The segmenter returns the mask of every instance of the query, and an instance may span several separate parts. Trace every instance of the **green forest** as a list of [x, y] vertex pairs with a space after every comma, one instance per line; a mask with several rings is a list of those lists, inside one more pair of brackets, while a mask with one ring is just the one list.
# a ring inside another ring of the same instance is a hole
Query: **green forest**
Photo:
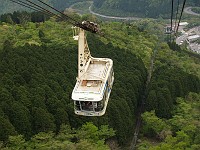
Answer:
[[[20, 5], [16, 4], [9, 0], [0, 0], [0, 15], [3, 14], [7, 13], [11, 13], [15, 11], [34, 11], [28, 8], [26, 8]], [[45, 2], [49, 4], [55, 8], [63, 11], [64, 10], [68, 7], [75, 3], [80, 2], [85, 0], [66, 0], [68, 1], [64, 0], [42, 0]], [[36, 1], [38, 0], [32, 0], [32, 2], [35, 2], [33, 3], [40, 4]]]
[[[0, 57], [1, 61], [0, 68], [1, 72], [0, 74], [1, 78], [0, 85], [1, 85], [0, 94], [1, 103], [0, 104], [1, 120], [0, 124], [1, 128], [1, 140], [7, 142], [9, 135], [23, 135], [27, 141], [32, 136], [41, 132], [47, 132], [51, 131], [58, 133], [62, 124], [66, 124], [74, 128], [78, 128], [83, 124], [87, 122], [92, 122], [97, 126], [104, 125], [108, 125], [116, 131], [116, 137], [121, 145], [130, 137], [135, 121], [135, 113], [140, 99], [140, 95], [143, 90], [147, 74], [147, 71], [142, 60], [133, 54], [131, 50], [124, 50], [108, 40], [104, 39], [104, 42], [94, 35], [88, 34], [88, 41], [93, 56], [98, 57], [108, 57], [113, 59], [116, 80], [110, 100], [106, 115], [100, 118], [76, 116], [73, 111], [73, 102], [71, 99], [71, 94], [77, 74], [77, 43], [73, 41], [71, 27], [65, 22], [56, 22], [53, 18], [43, 23], [34, 23], [30, 22], [23, 24], [15, 24], [1, 23], [1, 49]], [[140, 34], [136, 27], [133, 32]], [[128, 63], [123, 63], [125, 59]], [[142, 37], [147, 40], [148, 37]], [[122, 25], [117, 23], [120, 27]]]
[[196, 150], [200, 149], [200, 123], [199, 119], [200, 115], [200, 108], [199, 110], [200, 102], [200, 94], [193, 93], [189, 93], [184, 99], [180, 97], [176, 99], [176, 105], [173, 111], [172, 116], [170, 119], [166, 119], [160, 118], [155, 115], [155, 111], [145, 112], [142, 116], [143, 120], [143, 129], [142, 131], [144, 135], [151, 137], [156, 137], [162, 142], [158, 143], [155, 139], [153, 144], [147, 140], [146, 140], [138, 146], [138, 150], [161, 150], [168, 149], [166, 150], [179, 149], [187, 149]]
[[[134, 16], [143, 17], [158, 18], [160, 17], [165, 18], [169, 18], [171, 11], [171, 1], [169, 0], [139, 0], [141, 1], [135, 0], [90, 0], [93, 1], [93, 9], [98, 12], [104, 14], [110, 15], [125, 16]], [[0, 15], [3, 14], [8, 13], [12, 13], [15, 11], [32, 11], [31, 9], [15, 4], [9, 0], [0, 0], [1, 5], [0, 6]], [[85, 0], [66, 0], [68, 1], [62, 0], [42, 0], [59, 10], [63, 11], [67, 8], [74, 4], [81, 2], [85, 2]], [[186, 6], [200, 6], [200, 1], [198, 0], [187, 0]], [[174, 8], [178, 8], [177, 7], [178, 3], [176, 0], [174, 3]], [[183, 0], [179, 0], [179, 5], [181, 5], [182, 7]], [[39, 4], [37, 0], [32, 0], [34, 3]], [[176, 9], [174, 9], [174, 14], [175, 12]], [[87, 1], [90, 2], [89, 0]]]
[[[95, 11], [99, 12], [103, 14], [108, 14], [116, 16], [116, 15], [121, 16], [134, 16], [143, 17], [158, 18], [160, 17], [165, 18], [169, 18], [171, 12], [171, 8], [172, 2], [171, 0], [92, 0], [94, 1], [94, 5]], [[200, 1], [198, 0], [188, 0], [187, 3], [187, 5], [192, 6], [200, 6]], [[177, 1], [174, 1], [174, 8], [178, 8], [177, 7], [178, 5]], [[180, 0], [179, 2], [182, 6], [183, 0]], [[175, 14], [175, 10], [177, 9], [173, 9]]]
[[[185, 47], [180, 47], [174, 43], [166, 43], [163, 38], [158, 37], [159, 31], [152, 33], [151, 29], [162, 29], [162, 27], [157, 21], [151, 20], [143, 20], [133, 23], [107, 22], [103, 22], [92, 16], [87, 15], [79, 16], [74, 14], [74, 17], [79, 20], [83, 20], [87, 19], [93, 21], [98, 22], [103, 33], [104, 37], [87, 32], [87, 38], [89, 47], [93, 57], [102, 57], [111, 58], [114, 63], [115, 80], [109, 101], [107, 110], [105, 115], [101, 117], [90, 117], [78, 116], [74, 114], [73, 102], [71, 99], [71, 93], [75, 84], [77, 75], [77, 56], [78, 48], [77, 41], [73, 41], [71, 25], [63, 20], [58, 20], [54, 15], [47, 18], [38, 13], [16, 12], [13, 13], [1, 15], [0, 30], [0, 139], [0, 149], [43, 149], [98, 150], [111, 149], [113, 145], [118, 148], [125, 149], [132, 139], [136, 122], [138, 110], [144, 96], [146, 97], [145, 106], [145, 111], [142, 115], [143, 121], [140, 138], [142, 142], [138, 145], [138, 149], [187, 149], [198, 150], [200, 147], [199, 127], [200, 87], [200, 55], [187, 51]], [[150, 83], [146, 86], [147, 76], [150, 71], [151, 59], [154, 55], [155, 59], [154, 66]], [[113, 140], [116, 145], [112, 144]]]
[[29, 140], [25, 140], [24, 136], [22, 135], [10, 136], [7, 142], [7, 143], [6, 147], [2, 147], [2, 142], [0, 145], [1, 150], [18, 149], [57, 149], [78, 150], [109, 150], [109, 149], [108, 145], [105, 145], [105, 139], [113, 136], [115, 133], [112, 129], [108, 129], [108, 126], [104, 125], [100, 126], [99, 128], [92, 124], [92, 123], [89, 122], [85, 124], [78, 130], [73, 129], [68, 125], [63, 125], [60, 130], [56, 135], [53, 131], [45, 132], [41, 132], [35, 135]]

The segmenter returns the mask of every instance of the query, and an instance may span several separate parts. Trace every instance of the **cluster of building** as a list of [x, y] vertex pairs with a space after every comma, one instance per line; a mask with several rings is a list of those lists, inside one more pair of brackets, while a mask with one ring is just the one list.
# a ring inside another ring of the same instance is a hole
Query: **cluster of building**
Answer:
[[188, 44], [188, 48], [194, 52], [198, 53], [199, 55], [200, 53], [200, 26], [198, 27], [192, 28], [192, 32], [188, 33], [188, 37], [187, 37], [186, 41]]
[[[194, 27], [186, 31], [184, 30], [185, 28], [188, 24], [187, 22], [181, 22], [179, 25], [178, 32], [182, 34], [180, 36], [176, 38], [176, 44], [181, 45], [184, 43], [187, 43], [188, 44], [188, 48], [194, 52], [198, 53], [199, 55], [200, 53], [200, 26], [196, 27]], [[174, 32], [175, 31], [171, 30], [171, 26], [167, 25], [165, 32], [168, 33]], [[173, 25], [173, 29], [177, 28], [177, 26]]]

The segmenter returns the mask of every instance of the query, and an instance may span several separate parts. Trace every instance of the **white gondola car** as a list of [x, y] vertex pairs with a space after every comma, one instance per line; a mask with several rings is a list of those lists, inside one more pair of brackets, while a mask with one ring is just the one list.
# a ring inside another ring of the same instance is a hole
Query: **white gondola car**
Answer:
[[166, 28], [165, 26], [165, 34], [171, 34], [173, 32], [173, 28], [172, 30], [171, 26], [167, 26]]
[[114, 79], [113, 65], [113, 61], [111, 59], [107, 58], [95, 58], [91, 57], [90, 53], [85, 36], [85, 34], [84, 30], [79, 28], [79, 34], [78, 36], [74, 36], [74, 39], [80, 41], [78, 42], [79, 47], [78, 62], [78, 74], [77, 81], [72, 93], [72, 99], [74, 102], [74, 106], [75, 114], [79, 115], [88, 116], [101, 116], [105, 114], [108, 102], [112, 87]]

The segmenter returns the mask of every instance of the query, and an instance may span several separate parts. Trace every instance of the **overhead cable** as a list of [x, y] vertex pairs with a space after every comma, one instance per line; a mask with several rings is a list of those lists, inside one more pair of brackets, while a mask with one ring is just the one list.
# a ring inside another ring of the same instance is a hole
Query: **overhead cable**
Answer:
[[177, 28], [175, 33], [177, 34], [179, 27], [182, 16], [184, 9], [186, 1], [187, 0], [184, 0], [182, 8], [181, 13], [178, 24]]
[[20, 5], [28, 8], [36, 11], [42, 11], [42, 10], [33, 6], [29, 5], [26, 3], [20, 0], [9, 0]]
[[176, 17], [175, 24], [174, 31], [176, 31], [177, 25], [178, 16], [179, 10], [179, 4], [180, 4], [179, 0], [177, 2], [177, 4]]
[[[67, 20], [74, 25], [75, 25], [79, 22], [74, 19], [68, 16], [62, 12], [58, 10], [46, 3], [40, 0], [36, 0], [43, 4], [54, 10], [59, 13], [63, 16], [66, 17], [66, 18], [71, 20], [72, 21]], [[75, 22], [70, 22], [73, 21]], [[28, 1], [30, 0], [26, 0]]]
[[[59, 13], [64, 17], [68, 19], [67, 21], [71, 23], [73, 25], [81, 28], [90, 32], [98, 34], [101, 36], [102, 36], [102, 33], [98, 32], [92, 28], [88, 27], [89, 26], [84, 25], [78, 21], [74, 19], [71, 17], [70, 17], [62, 12], [53, 7], [46, 3], [40, 0], [36, 0], [39, 2], [45, 5]], [[26, 0], [28, 1], [30, 0]]]
[[[35, 11], [39, 11], [46, 15], [51, 15], [49, 16], [54, 15], [56, 15], [56, 14], [53, 13], [49, 11], [42, 8], [37, 7], [29, 4], [29, 3], [24, 2], [20, 0], [9, 0], [15, 3], [30, 9]], [[57, 15], [58, 16], [56, 17], [61, 17], [59, 16]]]
[[29, 8], [33, 10], [42, 11], [42, 13], [54, 15], [58, 17], [59, 18], [63, 19], [67, 19], [68, 22], [73, 25], [88, 31], [93, 33], [100, 34], [98, 35], [102, 36], [102, 33], [98, 30], [94, 29], [97, 27], [94, 28], [90, 26], [94, 23], [91, 23], [91, 25], [89, 21], [89, 25], [85, 25], [82, 23], [81, 23], [58, 10], [46, 3], [40, 0], [36, 0], [39, 2], [48, 7], [61, 14], [62, 15], [59, 15], [55, 13], [54, 13], [48, 9], [45, 8], [29, 0], [24, 0], [27, 2], [24, 2], [20, 0], [16, 1], [18, 0], [9, 0], [11, 1], [25, 7]]
[[45, 11], [54, 15], [60, 18], [62, 18], [62, 17], [54, 13], [43, 7], [29, 0], [25, 0], [31, 4], [33, 4], [33, 5], [38, 7], [42, 9], [42, 10], [46, 10]]
[[173, 22], [173, 12], [174, 6], [173, 8], [174, 4], [174, 0], [172, 0], [171, 7], [171, 30], [172, 32]]

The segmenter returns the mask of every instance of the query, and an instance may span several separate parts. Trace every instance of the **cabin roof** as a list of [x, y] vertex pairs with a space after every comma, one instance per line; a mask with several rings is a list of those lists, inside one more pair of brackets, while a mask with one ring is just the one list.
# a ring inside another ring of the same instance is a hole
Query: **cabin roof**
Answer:
[[78, 79], [73, 91], [72, 95], [72, 99], [77, 99], [77, 100], [81, 97], [88, 97], [86, 98], [93, 97], [99, 97], [96, 99], [101, 99], [104, 88], [112, 66], [112, 60], [107, 58], [103, 58], [99, 59], [95, 58], [96, 59], [92, 59], [84, 75]]
[[87, 71], [86, 69], [86, 73], [81, 77], [81, 80], [101, 80], [105, 79], [106, 75], [107, 75], [108, 69], [111, 64], [109, 62], [103, 61], [92, 61], [89, 65]]

